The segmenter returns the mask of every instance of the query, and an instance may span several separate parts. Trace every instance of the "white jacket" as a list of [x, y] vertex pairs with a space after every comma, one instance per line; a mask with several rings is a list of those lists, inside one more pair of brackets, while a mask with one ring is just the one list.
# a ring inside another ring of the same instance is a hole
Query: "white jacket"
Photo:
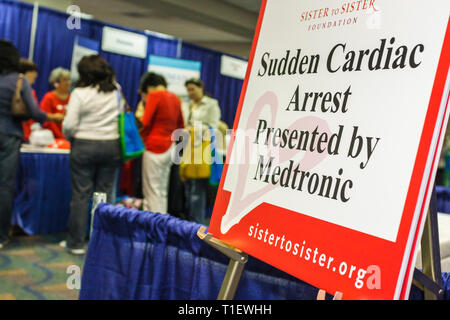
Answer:
[[119, 99], [116, 90], [107, 93], [99, 92], [97, 87], [86, 87], [84, 88], [75, 88], [71, 94], [69, 102], [67, 106], [67, 112], [63, 124], [63, 133], [67, 139], [73, 138], [91, 140], [114, 140], [119, 138], [118, 122], [119, 108], [118, 109]]

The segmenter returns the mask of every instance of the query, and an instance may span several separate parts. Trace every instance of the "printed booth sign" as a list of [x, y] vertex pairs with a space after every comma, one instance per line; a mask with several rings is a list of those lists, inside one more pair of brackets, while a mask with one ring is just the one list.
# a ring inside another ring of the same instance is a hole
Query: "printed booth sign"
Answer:
[[449, 26], [450, 1], [446, 0], [362, 0], [356, 1], [268, 0], [263, 2], [235, 121], [234, 130], [209, 229], [214, 236], [253, 256], [332, 294], [339, 290], [345, 299], [408, 299], [418, 243], [420, 239], [431, 193], [448, 117], [450, 43]]

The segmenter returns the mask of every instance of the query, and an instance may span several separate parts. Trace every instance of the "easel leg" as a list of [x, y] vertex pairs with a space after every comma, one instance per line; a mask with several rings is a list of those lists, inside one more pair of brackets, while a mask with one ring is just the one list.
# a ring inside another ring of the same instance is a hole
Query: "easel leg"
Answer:
[[[439, 239], [436, 202], [436, 193], [434, 189], [431, 200], [430, 205], [425, 224], [421, 241], [422, 253], [422, 272], [429, 278], [440, 286], [442, 286]], [[424, 289], [425, 300], [434, 300], [439, 297], [432, 291], [426, 287]]]
[[442, 299], [443, 294], [442, 285], [439, 238], [438, 229], [437, 200], [436, 192], [434, 189], [430, 200], [430, 204], [425, 223], [421, 241], [422, 261], [422, 272], [416, 269], [414, 275], [415, 284], [424, 291], [424, 296], [425, 300], [431, 300]]
[[226, 274], [222, 283], [222, 285], [218, 295], [217, 300], [232, 300], [234, 297], [241, 277], [244, 269], [245, 264], [235, 260], [231, 259], [229, 264], [227, 268]]
[[218, 239], [214, 238], [211, 234], [205, 234], [206, 227], [202, 226], [197, 232], [198, 237], [205, 242], [225, 255], [230, 258], [230, 261], [220, 290], [218, 295], [217, 300], [230, 300], [234, 299], [235, 294], [246, 263], [248, 260], [248, 255], [245, 253], [235, 248], [234, 248]]

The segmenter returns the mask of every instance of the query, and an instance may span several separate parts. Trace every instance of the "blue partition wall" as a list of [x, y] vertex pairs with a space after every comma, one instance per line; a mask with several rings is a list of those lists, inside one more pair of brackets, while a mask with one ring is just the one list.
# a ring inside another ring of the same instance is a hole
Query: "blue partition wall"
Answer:
[[[68, 29], [66, 22], [70, 15], [44, 7], [39, 7], [33, 59], [38, 64], [39, 72], [35, 87], [39, 100], [51, 89], [48, 79], [51, 70], [57, 67], [62, 67], [70, 69], [74, 42], [77, 35], [95, 40], [101, 43], [103, 26], [108, 26], [141, 34], [148, 37], [148, 54], [202, 61], [202, 71], [201, 78], [205, 83], [206, 91], [212, 94], [219, 102], [222, 113], [222, 120], [232, 127], [243, 81], [238, 79], [228, 77], [220, 75], [220, 61], [223, 53], [193, 45], [174, 38], [165, 38], [153, 36], [140, 31], [95, 20], [81, 20], [80, 29]], [[10, 0], [0, 0], [0, 39], [5, 38], [13, 42], [18, 48], [23, 57], [29, 57], [33, 5]], [[118, 82], [122, 85], [125, 96], [131, 108], [135, 110], [139, 97], [137, 92], [141, 75], [147, 70], [147, 59], [142, 59], [101, 51], [101, 55], [108, 60], [116, 72]]]

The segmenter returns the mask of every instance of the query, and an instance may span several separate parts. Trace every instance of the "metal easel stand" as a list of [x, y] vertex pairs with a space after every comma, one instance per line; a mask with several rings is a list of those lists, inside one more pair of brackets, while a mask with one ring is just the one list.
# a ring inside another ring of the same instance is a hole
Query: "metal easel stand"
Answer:
[[437, 196], [434, 188], [430, 201], [430, 204], [425, 223], [421, 243], [422, 265], [422, 271], [415, 269], [413, 277], [413, 284], [423, 291], [425, 300], [442, 300], [444, 297], [444, 291], [442, 287], [441, 263], [438, 226], [437, 203]]
[[220, 290], [218, 295], [217, 300], [233, 300], [241, 277], [246, 263], [248, 260], [248, 255], [245, 253], [225, 243], [220, 240], [215, 238], [209, 233], [205, 234], [206, 228], [205, 226], [201, 226], [197, 232], [198, 237], [209, 245], [216, 249], [230, 258], [230, 261]]
[[107, 201], [107, 195], [106, 193], [94, 192], [93, 195], [93, 199], [91, 212], [90, 231], [90, 235], [92, 235], [93, 225], [95, 211], [98, 205]]

